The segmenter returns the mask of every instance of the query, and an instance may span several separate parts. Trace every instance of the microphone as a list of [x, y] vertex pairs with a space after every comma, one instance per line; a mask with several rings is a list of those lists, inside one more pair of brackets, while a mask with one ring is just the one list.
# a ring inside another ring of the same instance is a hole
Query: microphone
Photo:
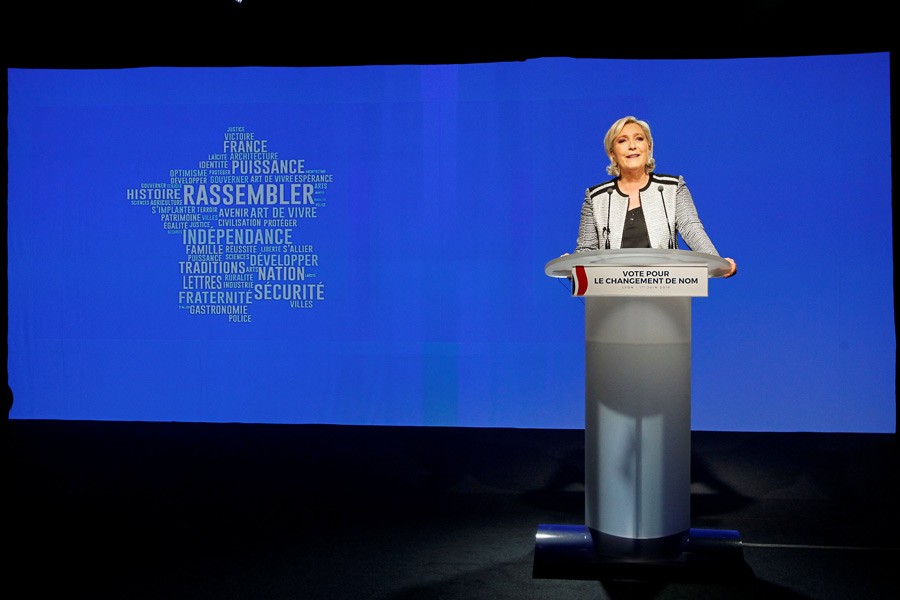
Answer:
[[605, 249], [610, 250], [610, 211], [612, 190], [611, 187], [608, 191], [607, 218], [607, 225], [602, 229], [606, 237], [605, 242]]
[[663, 195], [663, 185], [659, 185], [657, 189], [660, 194], [661, 199], [667, 224], [667, 228], [669, 233], [668, 246], [669, 249], [674, 249], [677, 245], [677, 240], [674, 239], [673, 231], [668, 218], [667, 211]]

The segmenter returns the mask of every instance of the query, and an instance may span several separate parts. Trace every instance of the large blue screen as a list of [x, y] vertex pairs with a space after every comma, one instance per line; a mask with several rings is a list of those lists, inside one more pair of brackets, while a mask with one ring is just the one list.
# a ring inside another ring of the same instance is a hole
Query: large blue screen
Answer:
[[658, 172], [684, 175], [712, 242], [740, 265], [736, 278], [710, 280], [709, 296], [693, 302], [692, 427], [697, 430], [894, 432], [896, 415], [893, 292], [889, 54], [879, 53], [797, 57], [659, 60], [542, 58], [508, 63], [326, 67], [148, 67], [117, 69], [8, 69], [8, 370], [14, 401], [10, 418], [43, 419], [552, 428], [584, 427], [584, 306], [560, 280], [545, 276], [544, 264], [574, 248], [584, 190], [607, 179], [602, 135], [616, 118], [634, 114], [652, 126]]

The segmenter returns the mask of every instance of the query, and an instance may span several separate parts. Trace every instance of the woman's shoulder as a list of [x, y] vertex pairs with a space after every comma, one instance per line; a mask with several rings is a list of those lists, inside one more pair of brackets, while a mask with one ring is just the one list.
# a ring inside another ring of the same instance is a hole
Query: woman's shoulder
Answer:
[[684, 185], [684, 179], [682, 175], [674, 174], [662, 174], [654, 172], [650, 174], [651, 183], [667, 185]]
[[616, 179], [614, 178], [605, 182], [589, 187], [586, 192], [586, 196], [591, 197], [606, 193], [611, 190], [614, 190], [616, 185]]

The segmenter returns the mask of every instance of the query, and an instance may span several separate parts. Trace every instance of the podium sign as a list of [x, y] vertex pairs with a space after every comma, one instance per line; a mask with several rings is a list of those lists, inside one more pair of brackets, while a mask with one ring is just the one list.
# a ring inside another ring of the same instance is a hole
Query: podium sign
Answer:
[[647, 267], [629, 266], [587, 266], [577, 265], [571, 270], [572, 296], [677, 296], [706, 297], [708, 293], [708, 271], [706, 266], [651, 266]]

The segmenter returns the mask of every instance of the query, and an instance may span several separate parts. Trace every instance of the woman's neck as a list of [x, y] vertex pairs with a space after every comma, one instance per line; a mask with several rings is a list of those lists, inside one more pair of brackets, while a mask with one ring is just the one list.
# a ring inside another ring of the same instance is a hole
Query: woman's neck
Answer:
[[649, 175], [642, 169], [636, 170], [624, 171], [620, 173], [619, 180], [620, 186], [631, 189], [635, 188], [639, 189], [646, 185], [649, 180]]
[[628, 210], [633, 209], [641, 205], [640, 196], [640, 191], [649, 181], [649, 175], [642, 170], [624, 172], [620, 173], [618, 185], [620, 191], [629, 197]]

